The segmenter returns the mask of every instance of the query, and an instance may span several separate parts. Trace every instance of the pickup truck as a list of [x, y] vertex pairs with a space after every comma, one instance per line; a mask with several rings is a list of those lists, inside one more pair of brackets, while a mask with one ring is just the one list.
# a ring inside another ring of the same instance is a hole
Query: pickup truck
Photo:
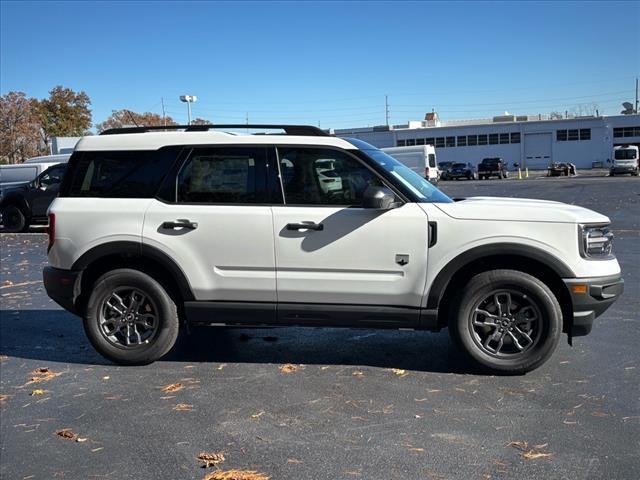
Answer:
[[487, 179], [492, 176], [496, 176], [500, 179], [507, 178], [508, 174], [505, 164], [502, 159], [503, 158], [485, 158], [479, 163], [477, 168], [478, 172], [478, 177], [481, 179]]

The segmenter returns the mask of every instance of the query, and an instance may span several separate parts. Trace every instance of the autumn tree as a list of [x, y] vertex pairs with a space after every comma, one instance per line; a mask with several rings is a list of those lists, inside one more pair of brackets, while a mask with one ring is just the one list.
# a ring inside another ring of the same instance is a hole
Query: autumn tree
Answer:
[[42, 100], [32, 100], [35, 109], [37, 110], [41, 126], [42, 139], [47, 145], [50, 138], [56, 136], [83, 136], [91, 126], [92, 122], [90, 106], [91, 102], [88, 96], [84, 91], [76, 92], [71, 89], [56, 85], [49, 93], [49, 97]]
[[193, 120], [192, 120], [191, 124], [194, 125], [208, 125], [212, 124], [212, 122], [208, 120], [201, 118], [197, 118]]
[[96, 125], [97, 132], [101, 132], [111, 128], [119, 128], [127, 126], [149, 126], [172, 125], [178, 125], [171, 117], [166, 116], [164, 117], [158, 114], [150, 112], [138, 113], [125, 109], [121, 110], [113, 110], [111, 115], [104, 121]]
[[46, 153], [44, 146], [40, 140], [40, 127], [38, 113], [32, 101], [26, 97], [25, 93], [12, 91], [0, 97], [0, 162], [19, 163], [31, 157]]

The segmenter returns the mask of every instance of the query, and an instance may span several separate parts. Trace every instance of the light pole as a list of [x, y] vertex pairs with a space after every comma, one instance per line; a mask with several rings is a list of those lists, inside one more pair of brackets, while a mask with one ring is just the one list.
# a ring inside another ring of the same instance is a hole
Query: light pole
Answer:
[[191, 103], [193, 103], [197, 101], [197, 97], [196, 96], [188, 95], [183, 95], [179, 97], [181, 102], [187, 103], [188, 109], [188, 125], [191, 125]]

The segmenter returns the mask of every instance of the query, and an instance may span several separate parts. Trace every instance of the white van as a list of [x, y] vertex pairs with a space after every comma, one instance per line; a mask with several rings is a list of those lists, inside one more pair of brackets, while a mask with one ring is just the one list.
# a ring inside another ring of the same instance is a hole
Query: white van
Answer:
[[420, 145], [416, 146], [395, 147], [383, 148], [381, 150], [398, 160], [428, 180], [432, 183], [437, 183], [440, 177], [440, 172], [437, 163], [435, 148], [431, 145]]
[[640, 168], [639, 147], [634, 145], [623, 145], [621, 146], [615, 146], [613, 150], [613, 161], [610, 168], [610, 176], [622, 174], [630, 174], [635, 176], [639, 175]]
[[69, 154], [64, 154], [60, 155], [54, 155], [34, 157], [26, 160], [22, 164], [0, 165], [0, 188], [16, 185], [29, 182], [33, 180], [41, 174], [45, 170], [54, 165], [62, 163], [67, 163], [71, 155]]

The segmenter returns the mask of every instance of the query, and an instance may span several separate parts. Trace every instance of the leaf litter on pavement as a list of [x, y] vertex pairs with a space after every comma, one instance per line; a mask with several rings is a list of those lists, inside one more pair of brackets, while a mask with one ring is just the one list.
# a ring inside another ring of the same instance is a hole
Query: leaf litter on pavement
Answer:
[[216, 466], [221, 463], [225, 462], [225, 457], [223, 453], [219, 452], [216, 453], [212, 452], [202, 452], [197, 455], [198, 460], [204, 463], [203, 468], [207, 468], [211, 466]]
[[545, 458], [549, 459], [553, 457], [553, 454], [548, 452], [543, 451], [548, 445], [547, 443], [538, 445], [535, 445], [530, 449], [527, 441], [512, 441], [506, 446], [512, 447], [520, 451], [520, 455], [523, 459], [528, 460], [533, 460]]
[[268, 480], [271, 478], [264, 473], [260, 473], [254, 470], [241, 470], [233, 469], [231, 470], [219, 470], [209, 473], [203, 477], [203, 480]]

